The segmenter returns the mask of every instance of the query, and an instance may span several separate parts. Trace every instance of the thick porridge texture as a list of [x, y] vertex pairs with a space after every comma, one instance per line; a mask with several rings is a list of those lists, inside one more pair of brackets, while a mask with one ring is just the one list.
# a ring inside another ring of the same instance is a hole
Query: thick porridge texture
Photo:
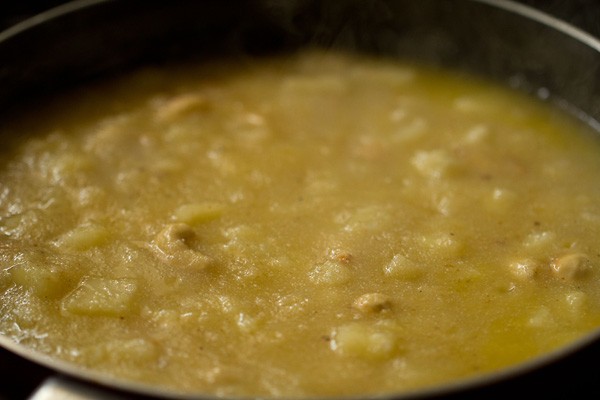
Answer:
[[180, 392], [231, 396], [302, 397], [404, 392], [499, 370], [558, 348], [600, 327], [600, 143], [591, 130], [547, 104], [476, 79], [414, 65], [354, 55], [309, 51], [281, 57], [150, 68], [75, 92], [2, 126], [0, 162], [0, 333], [36, 351], [123, 379]]

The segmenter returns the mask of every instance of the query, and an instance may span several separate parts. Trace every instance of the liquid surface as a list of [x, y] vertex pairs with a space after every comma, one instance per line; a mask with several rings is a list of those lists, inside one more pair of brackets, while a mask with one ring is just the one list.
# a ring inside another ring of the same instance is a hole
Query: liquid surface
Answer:
[[74, 94], [20, 121], [3, 127], [0, 172], [0, 332], [29, 348], [108, 374], [181, 392], [225, 395], [301, 397], [400, 392], [441, 384], [501, 369], [547, 352], [586, 334], [600, 325], [600, 249], [600, 143], [589, 131], [552, 108], [479, 81], [413, 66], [352, 56], [307, 52], [284, 58], [148, 70]]

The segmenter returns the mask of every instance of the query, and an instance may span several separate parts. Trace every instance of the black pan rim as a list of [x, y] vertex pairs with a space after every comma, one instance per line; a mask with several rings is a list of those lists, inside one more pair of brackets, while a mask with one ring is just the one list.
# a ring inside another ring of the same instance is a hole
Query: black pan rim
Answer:
[[[381, 400], [386, 399], [429, 399], [459, 393], [463, 391], [489, 385], [524, 374], [552, 363], [588, 346], [600, 339], [600, 328], [585, 337], [555, 351], [514, 366], [448, 384], [407, 392], [365, 396], [343, 397], [348, 400], [359, 399]], [[109, 375], [83, 369], [77, 365], [50, 357], [29, 349], [5, 336], [0, 335], [0, 346], [28, 360], [81, 381], [99, 385], [107, 388], [143, 396], [165, 398], [188, 399], [213, 399], [217, 396], [200, 393], [196, 394], [181, 394], [147, 385], [119, 379]], [[529, 6], [510, 0], [464, 0], [464, 1], [485, 4], [536, 22], [560, 32], [593, 49], [600, 55], [600, 40], [592, 35], [562, 20]], [[68, 14], [115, 1], [116, 0], [74, 0], [43, 12], [14, 25], [0, 33], [0, 43], [8, 40], [40, 25]], [[244, 397], [230, 399], [245, 399]]]

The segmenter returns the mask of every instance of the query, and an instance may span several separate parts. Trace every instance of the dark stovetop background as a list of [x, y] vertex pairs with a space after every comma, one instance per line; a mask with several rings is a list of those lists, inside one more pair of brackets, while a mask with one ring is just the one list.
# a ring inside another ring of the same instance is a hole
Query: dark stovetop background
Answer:
[[[600, 37], [600, 0], [514, 0], [514, 1], [535, 7], [557, 17], [563, 19], [580, 28], [585, 30], [590, 33]], [[30, 16], [56, 6], [67, 2], [67, 0], [0, 0], [0, 30]]]
[[[528, 376], [528, 381], [518, 381], [508, 385], [467, 396], [456, 397], [456, 399], [501, 399], [514, 398], [523, 389], [525, 395], [533, 395], [537, 398], [554, 399], [593, 399], [600, 398], [600, 368], [596, 365], [600, 357], [600, 345], [592, 347], [585, 355], [579, 355], [569, 360], [559, 368], [548, 368]], [[22, 359], [0, 348], [0, 400], [13, 400], [26, 399], [43, 379], [50, 375], [50, 371]], [[570, 23], [595, 36], [600, 37], [600, 0], [516, 0], [522, 3], [535, 7]], [[0, 31], [31, 16], [66, 2], [65, 0], [0, 0]]]

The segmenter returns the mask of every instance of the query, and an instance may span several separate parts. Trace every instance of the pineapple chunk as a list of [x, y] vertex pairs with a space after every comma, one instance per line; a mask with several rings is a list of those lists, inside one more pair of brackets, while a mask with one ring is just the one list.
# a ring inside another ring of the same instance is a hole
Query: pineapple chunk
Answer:
[[328, 260], [316, 265], [309, 273], [310, 280], [317, 284], [336, 286], [342, 285], [348, 282], [351, 278], [351, 271], [343, 262], [331, 260]]
[[95, 277], [87, 277], [82, 280], [77, 288], [63, 300], [62, 305], [63, 310], [74, 314], [94, 316], [120, 316], [133, 312], [134, 308], [134, 300], [137, 288], [136, 282], [132, 279], [107, 279]]
[[64, 281], [57, 271], [53, 268], [47, 268], [43, 265], [22, 264], [14, 267], [9, 270], [12, 280], [17, 284], [31, 290], [34, 295], [41, 298], [57, 298], [66, 290]]
[[174, 216], [177, 221], [192, 225], [203, 223], [220, 217], [223, 213], [225, 206], [219, 203], [205, 202], [193, 203], [182, 205], [175, 211]]
[[439, 179], [444, 177], [456, 169], [456, 159], [450, 152], [440, 149], [428, 151], [419, 151], [415, 153], [411, 160], [412, 164], [418, 172], [427, 178], [434, 179]]
[[512, 275], [517, 278], [524, 281], [531, 280], [535, 277], [538, 271], [539, 267], [539, 262], [535, 260], [528, 258], [517, 260], [509, 264], [509, 269]]
[[12, 266], [7, 271], [13, 282], [18, 285], [29, 291], [35, 296], [44, 299], [57, 299], [62, 297], [73, 288], [73, 286], [77, 281], [75, 277], [78, 273], [78, 266], [79, 259], [65, 255], [58, 256], [49, 253], [42, 248], [35, 248], [31, 249], [26, 249], [14, 255], [11, 262]]
[[79, 226], [61, 236], [56, 243], [58, 247], [69, 250], [76, 250], [83, 251], [95, 247], [104, 245], [108, 240], [110, 235], [107, 229], [102, 226], [93, 224]]
[[435, 232], [422, 236], [419, 240], [418, 244], [422, 246], [425, 251], [429, 252], [432, 256], [446, 259], [460, 256], [465, 251], [465, 243], [454, 235], [453, 233], [438, 232]]
[[161, 122], [174, 123], [177, 119], [196, 112], [206, 110], [209, 106], [208, 99], [198, 93], [184, 93], [168, 99], [161, 99], [156, 102], [156, 118]]
[[549, 231], [544, 231], [540, 232], [533, 232], [528, 235], [524, 240], [523, 245], [528, 248], [540, 248], [549, 247], [555, 242], [556, 238], [556, 233]]
[[378, 205], [370, 205], [364, 207], [358, 208], [350, 217], [344, 229], [348, 231], [373, 230], [382, 229], [390, 219], [389, 211], [385, 207]]
[[390, 329], [384, 326], [377, 326], [358, 323], [351, 323], [340, 327], [335, 331], [333, 337], [335, 339], [330, 342], [331, 349], [341, 354], [368, 360], [380, 360], [393, 358], [399, 352], [398, 340], [397, 335]]
[[386, 277], [401, 279], [401, 280], [410, 281], [417, 280], [425, 274], [426, 268], [422, 264], [415, 262], [400, 254], [396, 254], [384, 268], [384, 273]]
[[160, 355], [158, 347], [151, 341], [141, 338], [133, 338], [131, 339], [117, 339], [105, 341], [101, 341], [88, 347], [85, 347], [80, 350], [83, 355], [93, 362], [98, 363], [122, 363], [134, 365], [137, 363], [151, 364], [156, 362]]

